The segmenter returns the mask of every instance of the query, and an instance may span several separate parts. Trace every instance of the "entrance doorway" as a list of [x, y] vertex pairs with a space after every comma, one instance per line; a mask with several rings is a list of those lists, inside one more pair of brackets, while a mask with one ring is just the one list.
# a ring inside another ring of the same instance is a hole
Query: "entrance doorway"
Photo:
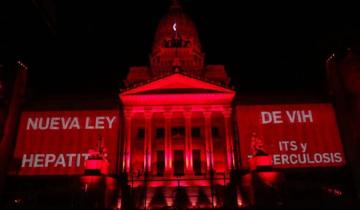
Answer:
[[174, 175], [177, 176], [183, 176], [184, 174], [184, 154], [183, 150], [175, 150], [174, 153]]

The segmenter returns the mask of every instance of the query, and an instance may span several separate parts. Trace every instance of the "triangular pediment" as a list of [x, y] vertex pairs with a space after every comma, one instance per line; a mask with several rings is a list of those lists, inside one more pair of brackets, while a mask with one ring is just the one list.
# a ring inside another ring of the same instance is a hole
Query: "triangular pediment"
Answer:
[[230, 89], [223, 87], [213, 83], [201, 80], [202, 79], [193, 78], [189, 76], [178, 73], [173, 74], [168, 76], [136, 87], [126, 90], [119, 95], [136, 95], [159, 94], [171, 94], [194, 93], [192, 94], [201, 93], [234, 93], [234, 91]]

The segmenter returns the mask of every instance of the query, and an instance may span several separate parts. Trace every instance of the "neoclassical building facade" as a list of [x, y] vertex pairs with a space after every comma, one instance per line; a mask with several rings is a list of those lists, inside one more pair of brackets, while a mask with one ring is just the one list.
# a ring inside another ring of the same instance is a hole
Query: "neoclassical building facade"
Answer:
[[309, 91], [302, 95], [295, 93], [253, 93], [245, 94], [235, 91], [230, 85], [230, 79], [223, 65], [205, 64], [205, 56], [195, 24], [185, 12], [179, 2], [174, 0], [156, 28], [148, 66], [131, 66], [124, 81], [125, 87], [116, 94], [105, 93], [69, 96], [65, 95], [39, 99], [25, 98], [28, 66], [18, 61], [12, 93], [5, 97], [0, 83], [0, 97], [2, 101], [0, 147], [0, 208], [9, 209], [85, 209], [201, 209], [218, 208], [231, 209], [260, 207], [277, 209], [285, 207], [292, 208], [325, 207], [342, 209], [349, 206], [359, 192], [359, 149], [358, 145], [359, 97], [359, 87], [358, 78], [360, 58], [349, 51], [345, 58], [331, 56], [326, 63], [330, 93], [317, 95]]
[[[218, 199], [214, 202], [223, 202], [223, 195], [218, 195], [211, 197], [211, 185], [224, 187], [229, 182], [230, 172], [235, 166], [232, 117], [232, 103], [236, 92], [228, 86], [229, 80], [223, 65], [204, 65], [204, 56], [195, 26], [191, 19], [184, 13], [181, 6], [175, 1], [171, 6], [167, 14], [160, 22], [156, 31], [152, 51], [150, 57], [150, 66], [131, 67], [126, 80], [127, 88], [119, 93], [119, 98], [123, 105], [125, 135], [123, 147], [123, 170], [128, 176], [129, 184], [139, 193], [134, 199], [141, 199], [146, 198], [146, 206], [156, 201], [155, 194], [163, 194], [167, 206], [172, 206], [174, 190], [178, 187], [183, 187], [187, 192], [191, 206], [197, 206], [199, 192], [205, 195], [206, 199]], [[147, 187], [147, 194], [142, 196], [143, 187]], [[209, 207], [211, 202], [202, 204]], [[138, 200], [139, 206], [144, 204]], [[210, 179], [210, 175], [215, 177]]]

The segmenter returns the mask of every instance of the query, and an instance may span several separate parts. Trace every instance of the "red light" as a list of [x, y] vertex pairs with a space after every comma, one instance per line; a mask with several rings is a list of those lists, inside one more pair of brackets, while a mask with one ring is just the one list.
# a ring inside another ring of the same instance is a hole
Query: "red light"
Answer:
[[116, 210], [120, 210], [122, 205], [122, 203], [120, 202], [122, 202], [121, 198], [118, 198], [116, 208], [118, 209]]
[[238, 207], [243, 207], [243, 203], [242, 199], [240, 195], [238, 195], [237, 198], [237, 203]]
[[279, 176], [279, 172], [259, 172], [257, 173], [260, 178], [267, 184], [271, 186], [272, 185], [276, 182], [278, 181]]
[[326, 188], [325, 189], [325, 190], [329, 195], [337, 197], [341, 196], [343, 193], [342, 191], [336, 188], [330, 187]]
[[23, 200], [20, 198], [16, 198], [15, 200], [14, 198], [14, 202], [17, 206], [18, 205], [23, 203]]
[[272, 163], [272, 159], [270, 155], [265, 155], [267, 156], [257, 156], [253, 157], [249, 160], [250, 168], [251, 170], [255, 170], [258, 167], [266, 167], [274, 165]]

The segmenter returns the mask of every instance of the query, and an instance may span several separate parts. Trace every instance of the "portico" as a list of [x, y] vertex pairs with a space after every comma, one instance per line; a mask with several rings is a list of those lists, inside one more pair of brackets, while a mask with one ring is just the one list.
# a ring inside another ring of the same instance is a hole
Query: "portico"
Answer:
[[[166, 77], [120, 93], [120, 98], [124, 104], [125, 126], [125, 135], [123, 161], [123, 170], [127, 173], [146, 172], [150, 175], [167, 176], [205, 175], [211, 170], [222, 172], [227, 172], [231, 169], [233, 162], [233, 148], [230, 121], [232, 111], [231, 102], [234, 94], [232, 90], [178, 73], [175, 73]], [[167, 92], [164, 94], [149, 94], [149, 92]], [[179, 82], [189, 85], [184, 85], [176, 84]], [[195, 153], [196, 159], [192, 158]]]

